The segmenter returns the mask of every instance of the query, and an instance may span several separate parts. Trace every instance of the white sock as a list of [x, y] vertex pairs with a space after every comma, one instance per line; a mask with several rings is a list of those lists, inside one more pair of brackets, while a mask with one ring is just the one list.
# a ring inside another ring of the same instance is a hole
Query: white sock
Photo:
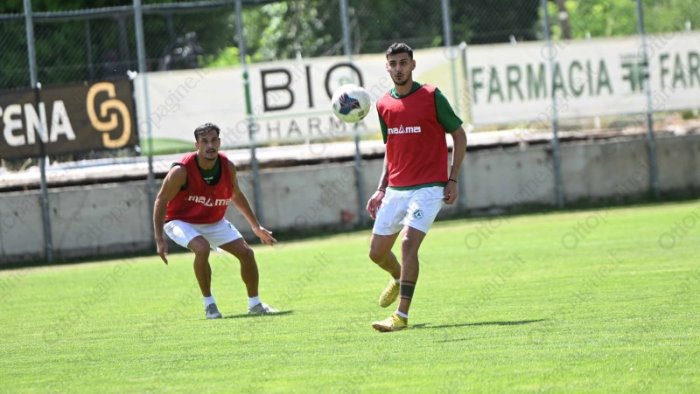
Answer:
[[203, 301], [204, 301], [205, 308], [211, 304], [213, 304], [215, 303], [215, 299], [214, 299], [213, 295], [208, 297], [203, 297]]
[[405, 319], [408, 319], [408, 314], [401, 312], [398, 310], [397, 311], [396, 309], [395, 314]]
[[256, 297], [249, 297], [248, 302], [249, 307], [253, 307], [258, 304], [261, 303], [259, 296], [254, 296]]

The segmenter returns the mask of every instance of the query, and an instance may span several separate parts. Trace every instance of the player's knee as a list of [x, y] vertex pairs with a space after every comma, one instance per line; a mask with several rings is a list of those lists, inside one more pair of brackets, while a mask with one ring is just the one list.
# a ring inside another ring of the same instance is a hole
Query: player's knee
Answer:
[[413, 239], [407, 236], [402, 239], [401, 246], [402, 256], [417, 256], [418, 250], [420, 243], [418, 243]]
[[382, 251], [373, 249], [370, 249], [369, 254], [369, 256], [370, 260], [377, 264], [379, 264], [385, 260], [386, 255], [387, 254]]
[[209, 248], [197, 247], [196, 248], [192, 248], [192, 250], [196, 256], [201, 257], [208, 258], [208, 257], [210, 254], [210, 250]]
[[209, 247], [209, 243], [205, 241], [206, 242], [194, 242], [190, 243], [190, 250], [196, 255], [199, 257], [209, 257], [210, 248]]
[[191, 241], [189, 245], [190, 250], [198, 256], [204, 257], [208, 257], [210, 252], [210, 245], [206, 240], [202, 239], [196, 239]]
[[253, 249], [249, 247], [247, 247], [244, 252], [247, 259], [254, 260], [255, 258], [255, 253]]
[[248, 246], [244, 247], [246, 248], [242, 248], [242, 250], [237, 253], [236, 256], [240, 261], [253, 261], [255, 258], [255, 254], [253, 249]]

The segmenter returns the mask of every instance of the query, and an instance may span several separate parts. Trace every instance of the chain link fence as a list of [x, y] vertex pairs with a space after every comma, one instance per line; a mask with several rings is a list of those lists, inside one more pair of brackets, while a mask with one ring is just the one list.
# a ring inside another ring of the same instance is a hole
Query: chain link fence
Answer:
[[[444, 55], [451, 57], [453, 86], [440, 86], [466, 121], [471, 121], [475, 85], [511, 84], [510, 76], [497, 80], [477, 79], [467, 65], [470, 50], [484, 45], [537, 43], [541, 47], [538, 61], [546, 66], [550, 49], [555, 56], [578, 42], [639, 34], [634, 2], [518, 0], [485, 4], [475, 2], [406, 0], [398, 7], [390, 1], [347, 0], [345, 13], [340, 0], [278, 1], [244, 0], [242, 19], [247, 58], [250, 63], [383, 53], [391, 42], [403, 41], [418, 49], [440, 48], [449, 41], [461, 48], [461, 54], [455, 49]], [[133, 5], [99, 9], [33, 10], [34, 48], [38, 81], [47, 86], [122, 78], [138, 68]], [[146, 70], [152, 72], [191, 69], [212, 69], [240, 64], [234, 0], [164, 3], [147, 0], [142, 4]], [[27, 88], [30, 84], [25, 16], [18, 8], [16, 14], [0, 14], [0, 61], [4, 68], [0, 75], [0, 89]], [[496, 121], [476, 124], [476, 131], [509, 129], [548, 130], [554, 117], [562, 131], [593, 130], [614, 135], [642, 127], [646, 118], [635, 114], [565, 117], [549, 114], [545, 117], [504, 124]], [[688, 1], [681, 1], [672, 8], [652, 1], [645, 5], [646, 18], [643, 25], [650, 34], [671, 35], [692, 30], [700, 21], [700, 10]], [[591, 91], [589, 79], [596, 83], [607, 77], [596, 64], [584, 64], [587, 73], [565, 81], [569, 89], [556, 106], [565, 106], [581, 84]], [[642, 89], [642, 65], [637, 53], [620, 59], [633, 89]], [[662, 129], [666, 120], [697, 117], [697, 110], [661, 113], [655, 122]], [[78, 154], [66, 159], [138, 154], [134, 151]], [[649, 46], [655, 54], [664, 48], [664, 38], [652, 37]], [[545, 41], [544, 25], [550, 26], [551, 50]], [[362, 134], [361, 139], [377, 138], [376, 134]], [[545, 25], [543, 4], [547, 5], [548, 20]], [[500, 95], [522, 93], [503, 90]], [[343, 25], [347, 25], [348, 37], [344, 36]], [[446, 6], [449, 18], [443, 18]], [[372, 75], [376, 80], [386, 75]]]
[[[132, 6], [122, 6], [105, 9], [63, 11], [34, 11], [35, 45], [39, 79], [45, 84], [54, 84], [94, 80], [123, 75], [137, 66]], [[144, 28], [148, 71], [159, 71], [223, 65], [237, 63], [237, 45], [235, 31], [235, 13], [233, 3], [224, 0], [166, 4], [144, 2]], [[310, 57], [344, 55], [339, 0], [324, 1], [275, 1], [245, 3], [244, 18], [247, 50], [253, 62]], [[440, 3], [410, 0], [397, 7], [388, 2], [376, 2], [369, 0], [348, 0], [348, 13], [352, 53], [382, 53], [388, 45], [397, 40], [408, 42], [416, 49], [445, 46], [444, 25]], [[542, 38], [539, 0], [517, 0], [488, 7], [471, 2], [450, 2], [450, 21], [454, 43], [480, 44], [530, 41]], [[29, 86], [29, 71], [24, 16], [20, 14], [0, 15], [0, 45], [7, 49], [0, 55], [6, 68], [0, 79], [0, 89]], [[403, 22], [392, 27], [388, 34], [383, 22], [388, 14]], [[274, 23], [288, 26], [287, 30], [274, 33]], [[634, 34], [633, 30], [617, 33]]]
[[[445, 46], [445, 26], [448, 21], [453, 43], [472, 45], [508, 43], [513, 44], [543, 40], [543, 10], [539, 0], [518, 0], [494, 3], [486, 7], [477, 2], [430, 2], [407, 0], [398, 8], [392, 3], [367, 0], [347, 0], [347, 19], [350, 35], [349, 48], [352, 54], [382, 53], [389, 44], [398, 40], [407, 42], [417, 49]], [[51, 11], [36, 9], [33, 14], [37, 76], [43, 86], [124, 77], [128, 71], [137, 69], [136, 43], [133, 19], [133, 6], [122, 6], [106, 9]], [[147, 1], [143, 3], [147, 70], [154, 71], [218, 67], [238, 64], [239, 54], [236, 33], [234, 3], [229, 1], [177, 2], [166, 4]], [[341, 5], [339, 0], [317, 1], [244, 1], [243, 20], [248, 58], [253, 63], [279, 60], [344, 55]], [[634, 2], [589, 2], [557, 0], [547, 2], [554, 49], [562, 49], [571, 40], [593, 40], [606, 37], [638, 34]], [[4, 49], [0, 54], [3, 70], [0, 74], [0, 89], [24, 88], [30, 84], [25, 22], [24, 14], [0, 14], [0, 44]], [[646, 31], [651, 34], [690, 31], [700, 18], [698, 8], [686, 1], [672, 8], [653, 3], [646, 5]], [[619, 129], [626, 126], [632, 116], [569, 119], [561, 123], [564, 129], [594, 128]], [[449, 21], [443, 20], [441, 3], [448, 3]], [[525, 122], [514, 126], [539, 127], [537, 123]], [[503, 128], [508, 125], [495, 125], [481, 129]], [[393, 23], [388, 30], [386, 23]]]
[[[542, 163], [541, 173], [553, 173], [557, 206], [564, 205], [567, 188], [576, 188], [577, 179], [561, 179], [561, 166], [568, 166], [565, 148], [560, 154], [559, 139], [607, 138], [646, 133], [648, 157], [639, 159], [639, 170], [629, 176], [619, 193], [649, 190], [658, 193], [654, 135], [665, 131], [670, 122], [698, 117], [697, 109], [687, 109], [676, 96], [688, 98], [700, 84], [700, 53], [692, 44], [694, 28], [700, 23], [700, 8], [691, 0], [677, 0], [673, 4], [645, 1], [516, 0], [499, 2], [405, 0], [401, 2], [369, 0], [215, 0], [165, 3], [147, 0], [142, 3], [143, 25], [136, 28], [133, 5], [96, 9], [34, 10], [26, 16], [23, 10], [0, 6], [11, 13], [0, 14], [0, 92], [12, 92], [32, 86], [31, 68], [35, 65], [36, 78], [43, 86], [88, 85], [92, 82], [131, 78], [144, 63], [152, 93], [138, 86], [143, 76], [134, 79], [134, 98], [139, 107], [138, 131], [143, 146], [48, 157], [51, 163], [83, 159], [149, 156], [149, 200], [154, 193], [153, 142], [157, 140], [167, 148], [176, 129], [190, 129], [189, 122], [221, 117], [223, 149], [250, 147], [254, 208], [262, 218], [255, 152], [260, 143], [269, 146], [296, 143], [354, 141], [357, 215], [362, 218], [364, 195], [360, 142], [380, 139], [378, 123], [373, 131], [338, 131], [325, 102], [335, 80], [361, 82], [376, 98], [392, 87], [384, 69], [384, 51], [392, 42], [404, 41], [417, 50], [415, 80], [437, 84], [467, 125], [472, 123], [477, 131], [503, 131], [509, 146], [538, 143], [551, 145], [551, 158]], [[14, 141], [35, 141], [34, 129], [20, 121], [37, 125], [42, 114], [23, 114], [19, 104], [12, 111], [2, 108], [3, 136]], [[35, 158], [7, 160], [0, 157], [0, 172], [25, 169], [38, 163], [44, 172], [46, 161]], [[146, 58], [138, 59], [137, 33], [143, 31]], [[42, 205], [45, 217], [49, 211], [46, 182], [42, 178]], [[252, 106], [244, 81], [256, 89]], [[33, 40], [28, 39], [27, 19], [33, 29]], [[340, 69], [346, 76], [330, 75]], [[30, 48], [36, 63], [30, 64]], [[241, 16], [235, 11], [243, 3]]]
[[[41, 12], [35, 12], [33, 17], [37, 71], [37, 79], [46, 85], [98, 80], [126, 76], [128, 70], [137, 70], [136, 44], [132, 6], [105, 9]], [[144, 5], [143, 25], [146, 44], [146, 63], [148, 71], [160, 71], [197, 68], [215, 64], [217, 59], [226, 55], [226, 49], [235, 46], [234, 8], [232, 4], [219, 2], [206, 5], [200, 5], [189, 3], [185, 6], [172, 5]], [[0, 15], [0, 45], [7, 49], [0, 54], [0, 59], [6, 67], [0, 78], [0, 89], [20, 88], [29, 86], [29, 70], [24, 15]]]
[[[35, 47], [40, 80], [47, 84], [92, 80], [121, 74], [137, 65], [132, 6], [122, 6], [103, 9], [56, 11], [34, 10]], [[229, 51], [236, 49], [234, 5], [232, 1], [175, 2], [167, 4], [145, 1], [143, 5], [148, 69], [152, 71], [222, 65], [226, 56], [235, 62]], [[244, 16], [247, 49], [252, 62], [343, 54], [340, 7], [339, 0], [323, 1], [245, 1]], [[445, 45], [443, 22], [440, 3], [408, 0], [398, 7], [389, 2], [377, 2], [369, 0], [348, 0], [348, 19], [352, 40], [352, 53], [380, 53], [392, 42], [398, 40], [409, 42], [417, 49]], [[542, 9], [538, 0], [514, 0], [484, 7], [478, 2], [449, 2], [453, 43], [465, 42], [470, 45], [542, 40]], [[559, 0], [548, 2], [553, 40], [579, 39], [633, 35], [638, 34], [634, 2], [575, 2]], [[5, 49], [0, 56], [4, 66], [0, 81], [0, 89], [27, 87], [29, 72], [24, 14], [0, 14], [0, 43]], [[663, 18], [661, 4], [652, 3], [646, 6], [646, 31], [651, 34], [691, 30], [698, 19], [698, 8], [687, 5], [663, 8]], [[276, 25], [282, 23], [290, 29], [272, 34]], [[384, 21], [403, 21], [386, 30]], [[609, 18], [599, 18], [600, 14], [608, 14]]]
[[29, 86], [29, 69], [27, 51], [27, 45], [24, 20], [19, 14], [13, 17], [7, 16], [0, 19], [0, 45], [3, 49], [0, 53], [0, 60], [3, 70], [0, 74], [0, 88], [24, 87]]
[[[482, 3], [478, 2], [405, 0], [400, 7], [390, 1], [346, 0], [272, 1], [244, 0], [242, 20], [248, 62], [255, 63], [337, 56], [353, 56], [363, 54], [381, 54], [391, 42], [405, 41], [417, 50], [443, 47], [450, 41], [458, 48], [444, 53], [451, 61], [452, 84], [440, 85], [466, 122], [473, 120], [474, 89], [502, 85], [497, 97], [523, 93], [511, 87], [511, 76], [473, 75], [465, 60], [471, 56], [470, 49], [487, 45], [536, 43], [540, 46], [538, 62], [547, 67], [549, 50], [554, 57], [579, 42], [622, 36], [633, 36], [639, 33], [634, 1], [619, 2], [557, 0], [550, 1], [528, 0]], [[37, 80], [47, 86], [123, 78], [138, 68], [133, 5], [98, 9], [32, 10]], [[234, 0], [163, 3], [147, 0], [142, 4], [146, 71], [152, 72], [236, 66], [240, 63]], [[476, 131], [509, 129], [542, 130], [558, 127], [563, 131], [596, 130], [604, 134], [617, 134], [644, 127], [645, 117], [637, 114], [561, 117], [552, 111], [545, 116], [505, 124], [499, 121], [476, 123]], [[13, 14], [0, 14], [0, 65], [0, 89], [27, 88], [30, 84], [30, 70], [25, 19], [21, 8]], [[689, 1], [679, 1], [673, 8], [652, 1], [645, 5], [646, 18], [643, 24], [648, 33], [670, 35], [692, 30], [700, 21], [700, 10]], [[587, 73], [564, 81], [569, 88], [551, 108], [566, 107], [572, 91], [602, 89], [589, 86], [607, 77], [597, 64], [584, 64]], [[638, 53], [620, 59], [633, 89], [642, 89], [642, 63]], [[58, 161], [120, 155], [137, 155], [138, 151], [128, 150], [119, 152], [89, 152], [53, 159]], [[655, 122], [662, 129], [667, 120], [697, 117], [696, 111], [661, 113]], [[660, 52], [666, 42], [664, 38], [652, 37], [649, 46], [653, 52]], [[4, 165], [14, 169], [26, 167], [25, 161], [19, 164], [5, 161]], [[545, 41], [545, 25], [550, 27], [551, 49]], [[377, 138], [376, 134], [362, 134], [361, 139]], [[375, 82], [386, 75], [371, 75]], [[511, 71], [524, 74], [524, 69]], [[546, 24], [544, 4], [548, 15]]]

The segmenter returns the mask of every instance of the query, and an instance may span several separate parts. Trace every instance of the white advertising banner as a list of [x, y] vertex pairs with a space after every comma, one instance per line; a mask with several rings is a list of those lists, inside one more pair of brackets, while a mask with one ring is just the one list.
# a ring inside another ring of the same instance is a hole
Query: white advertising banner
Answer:
[[700, 33], [671, 33], [666, 35], [647, 36], [649, 67], [644, 64], [641, 40], [638, 36], [615, 39], [596, 39], [576, 41], [555, 42], [552, 47], [553, 73], [550, 69], [550, 51], [544, 42], [474, 46], [468, 49], [468, 86], [470, 90], [472, 119], [475, 124], [507, 123], [521, 121], [549, 122], [553, 113], [552, 95], [556, 95], [558, 116], [563, 118], [638, 113], [646, 111], [645, 78], [649, 76], [654, 111], [674, 110], [700, 107]]
[[[380, 128], [374, 105], [365, 119], [357, 124], [346, 124], [338, 120], [331, 111], [330, 98], [334, 89], [345, 83], [361, 84], [370, 92], [374, 101], [394, 86], [385, 68], [385, 55], [356, 55], [350, 63], [347, 57], [329, 57], [254, 64], [249, 66], [249, 72], [255, 139], [257, 143], [318, 140], [354, 135], [356, 131], [360, 133], [378, 133]], [[228, 148], [250, 144], [246, 111], [242, 68], [223, 68], [149, 73], [147, 77], [150, 102], [151, 128], [156, 150], [176, 148], [191, 148], [194, 141], [193, 130], [204, 122], [213, 122], [221, 127], [222, 146]], [[418, 65], [413, 77], [417, 81], [436, 84], [447, 94], [452, 92], [448, 69], [449, 61], [442, 48], [417, 51], [413, 53]], [[147, 123], [142, 102], [139, 98], [139, 130], [142, 137], [146, 137]], [[140, 98], [142, 77], [136, 79], [136, 96]]]
[[[466, 52], [466, 74], [460, 50], [440, 48], [415, 51], [416, 68], [413, 80], [438, 86], [453, 105], [458, 114], [476, 125], [540, 122], [546, 129], [553, 114], [552, 95], [556, 95], [558, 117], [566, 118], [639, 113], [646, 111], [645, 78], [650, 77], [654, 111], [700, 108], [700, 33], [686, 32], [647, 36], [649, 68], [643, 62], [640, 38], [636, 36], [613, 39], [596, 39], [553, 43], [551, 64], [545, 42], [469, 46]], [[268, 143], [316, 140], [380, 132], [375, 108], [360, 124], [345, 124], [336, 119], [330, 109], [330, 98], [334, 89], [350, 81], [367, 88], [375, 100], [393, 86], [385, 68], [385, 55], [356, 55], [350, 62], [347, 57], [327, 57], [252, 64], [249, 69], [253, 132], [257, 143]], [[206, 122], [217, 123], [222, 129], [222, 144], [226, 149], [250, 144], [242, 68], [221, 68], [149, 73], [147, 77], [150, 97], [150, 123], [156, 150], [192, 148], [194, 127]], [[145, 138], [147, 122], [140, 93], [143, 79], [140, 75], [135, 82], [140, 136]]]

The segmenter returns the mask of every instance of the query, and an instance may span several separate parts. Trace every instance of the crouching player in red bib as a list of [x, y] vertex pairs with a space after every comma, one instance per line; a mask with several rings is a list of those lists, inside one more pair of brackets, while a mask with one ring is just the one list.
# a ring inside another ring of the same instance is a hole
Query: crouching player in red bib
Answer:
[[209, 262], [210, 251], [218, 247], [236, 257], [240, 263], [240, 273], [248, 293], [248, 313], [253, 314], [265, 314], [278, 312], [261, 301], [258, 292], [259, 274], [253, 250], [242, 237], [239, 231], [224, 217], [228, 205], [232, 203], [246, 219], [255, 234], [264, 244], [272, 245], [277, 242], [270, 231], [261, 226], [246, 197], [239, 188], [234, 164], [220, 151], [219, 127], [209, 122], [194, 130], [197, 151], [186, 155], [170, 169], [155, 200], [153, 221], [158, 254], [167, 265], [167, 243], [163, 236], [163, 232], [176, 243], [194, 252], [194, 270], [204, 301], [206, 319], [222, 318], [211, 290], [211, 268]]

